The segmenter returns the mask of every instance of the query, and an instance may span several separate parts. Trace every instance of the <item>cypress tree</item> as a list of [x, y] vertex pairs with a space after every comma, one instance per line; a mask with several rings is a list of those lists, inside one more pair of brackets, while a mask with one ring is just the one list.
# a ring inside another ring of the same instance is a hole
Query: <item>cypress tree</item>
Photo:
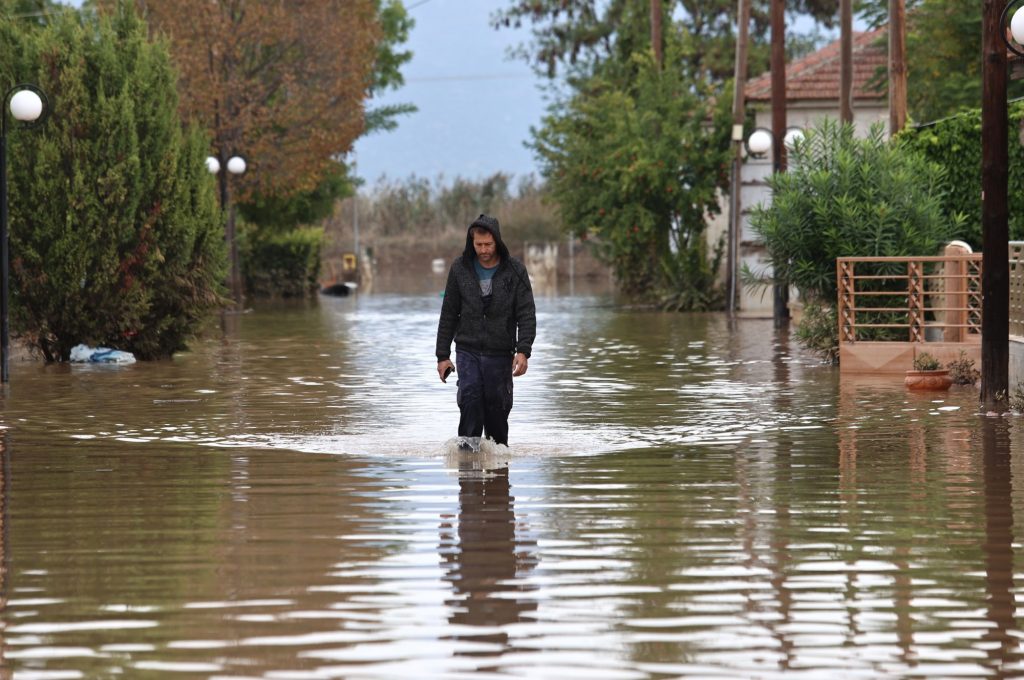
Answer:
[[37, 132], [16, 131], [9, 136], [12, 326], [51, 360], [66, 360], [75, 344], [104, 345], [132, 351], [141, 358], [159, 358], [183, 348], [205, 314], [219, 302], [224, 258], [220, 219], [211, 180], [203, 166], [207, 144], [194, 129], [183, 130], [178, 116], [174, 74], [165, 45], [148, 41], [146, 28], [129, 3], [121, 3], [110, 15], [65, 12], [36, 34], [17, 37], [30, 43], [23, 69], [48, 94], [52, 116]]

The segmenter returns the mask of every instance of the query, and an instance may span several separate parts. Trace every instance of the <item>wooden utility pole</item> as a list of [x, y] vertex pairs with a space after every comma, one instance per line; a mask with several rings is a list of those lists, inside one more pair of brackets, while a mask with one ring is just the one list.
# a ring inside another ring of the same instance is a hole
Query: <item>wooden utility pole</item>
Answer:
[[889, 97], [890, 119], [890, 136], [902, 130], [905, 124], [907, 115], [907, 88], [905, 24], [905, 0], [889, 0]]
[[662, 27], [662, 4], [661, 0], [650, 0], [650, 7], [651, 31], [651, 41], [654, 52], [656, 63], [660, 70], [663, 65], [663, 50]]
[[745, 90], [747, 70], [750, 11], [750, 0], [738, 0], [737, 20], [738, 24], [734, 74], [733, 126], [732, 136], [735, 152], [733, 160], [732, 173], [727, 268], [729, 277], [728, 286], [728, 312], [734, 312], [737, 304], [737, 278], [739, 249], [742, 233], [741, 225], [742, 205], [741, 197], [742, 183], [742, 164], [743, 130], [745, 119]]
[[853, 79], [852, 46], [853, 41], [852, 28], [852, 0], [840, 0], [840, 86], [839, 99], [840, 121], [844, 123], [853, 123], [853, 99], [852, 95]]
[[983, 55], [981, 205], [982, 249], [982, 275], [981, 406], [983, 411], [1001, 413], [1007, 410], [1009, 315], [1008, 177], [1007, 48], [1002, 37], [1001, 12], [1006, 0], [983, 0]]
[[[787, 128], [786, 107], [785, 29], [785, 0], [771, 0], [771, 93], [773, 139], [772, 144], [773, 166], [775, 172], [785, 172], [786, 168], [785, 150], [783, 142]], [[789, 321], [788, 297], [788, 283], [776, 283], [773, 287], [773, 319], [776, 327], [784, 325]]]

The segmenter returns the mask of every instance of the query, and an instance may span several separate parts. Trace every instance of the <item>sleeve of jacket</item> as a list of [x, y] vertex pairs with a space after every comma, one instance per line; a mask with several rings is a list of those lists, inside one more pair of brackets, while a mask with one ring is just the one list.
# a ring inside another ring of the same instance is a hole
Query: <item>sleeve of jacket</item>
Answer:
[[536, 313], [533, 292], [525, 266], [520, 264], [517, 269], [520, 269], [517, 283], [518, 287], [515, 312], [518, 331], [517, 336], [516, 353], [523, 353], [526, 357], [530, 357], [536, 334]]
[[450, 358], [452, 345], [461, 313], [461, 298], [455, 271], [456, 263], [450, 268], [444, 294], [437, 332], [436, 348], [435, 352], [438, 362]]

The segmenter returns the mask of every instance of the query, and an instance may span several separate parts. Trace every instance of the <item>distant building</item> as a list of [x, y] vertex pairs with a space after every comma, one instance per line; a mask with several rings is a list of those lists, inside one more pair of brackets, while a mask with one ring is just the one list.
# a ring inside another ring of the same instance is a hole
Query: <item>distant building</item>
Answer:
[[[836, 41], [786, 66], [787, 127], [806, 129], [826, 118], [839, 119], [840, 41]], [[853, 100], [854, 124], [858, 133], [865, 134], [873, 123], [888, 123], [888, 94], [884, 75], [888, 66], [886, 29], [855, 33], [853, 37]], [[771, 197], [765, 182], [772, 170], [770, 153], [762, 158], [747, 157], [741, 167], [739, 263], [755, 271], [769, 269], [763, 245], [750, 227], [749, 218], [752, 207], [771, 201]], [[771, 76], [769, 72], [748, 81], [745, 91], [747, 107], [755, 113], [755, 127], [771, 129]], [[739, 284], [739, 310], [744, 316], [772, 316], [772, 290], [746, 290]], [[881, 88], [874, 85], [882, 73]], [[711, 236], [715, 237], [713, 224]]]

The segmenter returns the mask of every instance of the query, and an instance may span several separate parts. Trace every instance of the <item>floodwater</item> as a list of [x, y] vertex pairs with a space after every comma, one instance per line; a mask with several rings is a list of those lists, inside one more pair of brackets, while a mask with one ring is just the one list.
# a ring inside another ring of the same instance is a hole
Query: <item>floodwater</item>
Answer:
[[165, 362], [116, 367], [15, 363], [0, 409], [2, 456], [0, 608], [2, 678], [560, 678], [783, 678], [1009, 677], [1024, 674], [1017, 596], [1024, 513], [1022, 418], [981, 418], [973, 387], [936, 394], [908, 393], [897, 380], [843, 381], [765, 321], [623, 310], [601, 296], [539, 298], [539, 337], [527, 375], [517, 380], [509, 448], [459, 458], [446, 447], [456, 429], [455, 385], [437, 381], [433, 345], [439, 300], [435, 293], [326, 299], [230, 316], [192, 351]]

